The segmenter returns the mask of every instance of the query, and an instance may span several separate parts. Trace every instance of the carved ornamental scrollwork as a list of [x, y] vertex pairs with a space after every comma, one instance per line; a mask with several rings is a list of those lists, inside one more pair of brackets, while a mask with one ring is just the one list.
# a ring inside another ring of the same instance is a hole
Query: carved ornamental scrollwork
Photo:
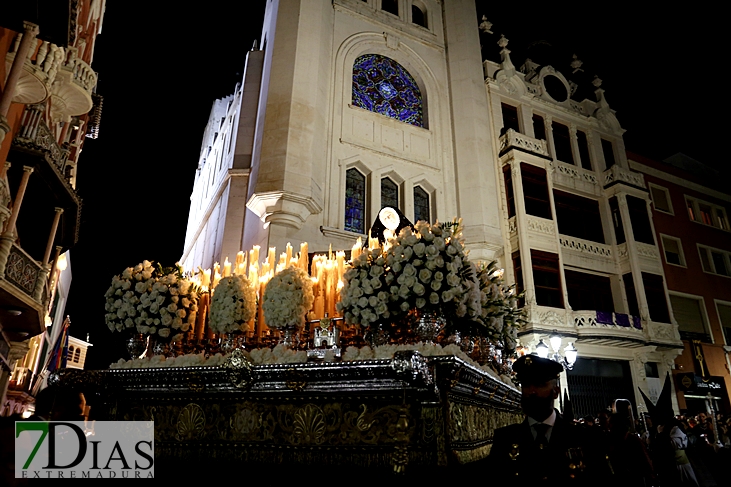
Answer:
[[555, 224], [552, 221], [539, 219], [528, 217], [527, 219], [528, 229], [535, 232], [553, 236], [556, 234]]
[[236, 388], [246, 390], [250, 389], [254, 381], [254, 373], [252, 365], [240, 349], [235, 349], [226, 359], [223, 366], [227, 371], [230, 381]]
[[645, 189], [644, 177], [642, 174], [623, 168], [617, 165], [614, 165], [603, 173], [603, 184], [605, 187], [616, 182], [621, 182]]
[[391, 363], [393, 370], [406, 381], [410, 383], [418, 382], [426, 386], [433, 384], [433, 379], [427, 362], [423, 355], [416, 351], [399, 351], [394, 354], [394, 358]]
[[636, 242], [636, 246], [638, 255], [649, 258], [654, 259], [659, 259], [659, 254], [656, 246], [639, 242]]
[[41, 271], [41, 266], [16, 246], [12, 244], [9, 254], [5, 270], [5, 278], [30, 296], [34, 296], [35, 287]]
[[596, 176], [593, 172], [585, 170], [569, 164], [556, 161], [556, 172], [575, 180], [585, 182], [596, 185], [598, 181]]
[[594, 255], [601, 257], [612, 258], [611, 246], [606, 245], [562, 235], [561, 234], [559, 240], [562, 247], [584, 253]]

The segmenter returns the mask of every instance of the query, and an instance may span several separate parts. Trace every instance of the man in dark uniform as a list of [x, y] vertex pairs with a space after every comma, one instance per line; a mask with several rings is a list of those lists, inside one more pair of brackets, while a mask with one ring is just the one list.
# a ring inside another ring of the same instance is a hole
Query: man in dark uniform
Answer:
[[541, 358], [536, 355], [526, 355], [518, 359], [512, 366], [521, 384], [522, 392], [521, 406], [527, 418], [521, 423], [510, 425], [496, 430], [489, 459], [491, 477], [507, 481], [534, 482], [540, 485], [564, 485], [573, 481], [577, 485], [588, 480], [584, 472], [585, 468], [581, 444], [581, 430], [564, 419], [554, 407], [554, 402], [560, 395], [558, 376], [563, 369], [562, 365], [552, 360]]

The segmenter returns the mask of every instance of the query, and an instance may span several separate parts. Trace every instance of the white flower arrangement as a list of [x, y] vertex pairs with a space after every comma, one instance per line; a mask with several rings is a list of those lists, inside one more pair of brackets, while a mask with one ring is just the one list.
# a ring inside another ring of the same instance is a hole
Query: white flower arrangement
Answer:
[[474, 276], [474, 267], [468, 260], [461, 237], [461, 221], [448, 224], [430, 224], [420, 220], [415, 226], [415, 233], [407, 226], [391, 241], [391, 245], [386, 254], [386, 262], [388, 269], [385, 279], [390, 294], [391, 310], [394, 315], [404, 314], [413, 309], [438, 312], [450, 316], [475, 318], [480, 311], [479, 285]]
[[[175, 357], [166, 357], [158, 355], [137, 359], [127, 360], [121, 359], [109, 365], [111, 369], [133, 369], [179, 367], [191, 367], [196, 366], [211, 367], [222, 366], [227, 356], [220, 353], [207, 357], [203, 353], [182, 355]], [[245, 357], [255, 365], [301, 363], [307, 363], [307, 351], [295, 351], [283, 345], [277, 345], [274, 349], [266, 348], [260, 348], [249, 351], [241, 350]]]
[[386, 259], [379, 247], [374, 249], [364, 249], [360, 256], [352, 262], [352, 267], [343, 275], [344, 285], [340, 293], [340, 300], [337, 304], [337, 309], [348, 323], [361, 325], [367, 327], [390, 317], [391, 313], [389, 309], [390, 295], [387, 289], [385, 278], [386, 272]]
[[478, 335], [488, 338], [502, 348], [504, 355], [509, 355], [516, 349], [517, 335], [520, 328], [525, 321], [524, 310], [518, 307], [518, 297], [515, 292], [514, 286], [506, 286], [503, 277], [503, 270], [497, 268], [496, 260], [486, 265], [482, 263], [478, 269], [476, 275], [480, 288], [482, 311], [478, 320], [480, 326], [476, 331]]
[[105, 320], [110, 332], [128, 330], [165, 339], [169, 338], [173, 341], [181, 340], [194, 322], [197, 314], [199, 295], [197, 287], [183, 276], [182, 269], [179, 265], [172, 269], [154, 268], [148, 260], [132, 268], [128, 268], [120, 275], [113, 277], [111, 286], [106, 293]]
[[111, 332], [121, 332], [125, 330], [130, 330], [134, 331], [136, 326], [135, 319], [139, 317], [138, 307], [141, 303], [141, 296], [149, 292], [156, 281], [156, 270], [150, 261], [146, 260], [134, 267], [129, 267], [120, 274], [113, 277], [112, 282], [105, 294], [106, 301], [105, 308], [105, 321]]
[[214, 333], [230, 333], [238, 331], [244, 332], [249, 331], [249, 323], [256, 314], [256, 294], [248, 279], [243, 275], [233, 275], [220, 279], [214, 290], [210, 306], [210, 327]]
[[306, 314], [312, 307], [314, 300], [312, 281], [305, 271], [294, 266], [290, 267], [274, 275], [267, 285], [264, 293], [262, 306], [266, 325], [272, 328], [300, 327], [304, 322]]

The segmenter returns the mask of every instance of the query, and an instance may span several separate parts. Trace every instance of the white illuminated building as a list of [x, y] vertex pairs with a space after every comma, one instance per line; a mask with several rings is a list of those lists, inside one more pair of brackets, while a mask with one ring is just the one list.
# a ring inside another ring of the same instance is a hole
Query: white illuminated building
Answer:
[[[474, 0], [323, 0], [306, 3], [268, 1], [260, 44], [247, 54], [245, 74], [234, 94], [214, 103], [204, 137], [194, 186], [182, 264], [186, 270], [209, 267], [255, 245], [278, 248], [308, 242], [310, 250], [350, 249], [358, 236], [363, 236], [383, 205], [395, 206], [412, 221], [424, 216], [433, 222], [462, 217], [471, 260], [498, 260], [509, 281], [524, 291], [529, 323], [521, 333], [521, 342], [532, 349], [556, 331], [561, 337], [561, 354], [570, 341], [575, 344], [581, 362], [561, 385], [587, 390], [599, 383], [581, 383], [606, 373], [614, 378], [603, 386], [615, 394], [625, 394], [638, 405], [637, 385], [652, 394], [683, 348], [667, 298], [663, 269], [648, 208], [649, 198], [642, 175], [629, 169], [622, 136], [624, 132], [605, 98], [600, 79], [583, 79], [580, 60], [553, 66], [536, 59], [513, 65], [507, 39], [499, 39], [479, 23]], [[494, 61], [482, 61], [481, 43], [494, 47]], [[577, 392], [575, 399], [589, 411], [596, 405]], [[577, 99], [584, 89], [589, 98]]]

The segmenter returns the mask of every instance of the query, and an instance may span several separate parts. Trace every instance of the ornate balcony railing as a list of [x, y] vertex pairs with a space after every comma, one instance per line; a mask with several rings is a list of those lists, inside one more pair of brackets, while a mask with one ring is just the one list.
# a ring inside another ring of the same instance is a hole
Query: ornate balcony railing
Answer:
[[44, 111], [44, 107], [40, 104], [27, 106], [23, 114], [21, 121], [21, 126], [12, 144], [28, 149], [46, 153], [60, 174], [64, 174], [66, 162], [70, 151], [59, 146], [51, 131], [46, 124], [43, 117]]
[[594, 185], [598, 184], [598, 180], [596, 174], [592, 171], [581, 168], [574, 165], [558, 161], [555, 164], [555, 169], [557, 174], [573, 180]]
[[517, 149], [549, 158], [546, 142], [545, 140], [536, 139], [520, 133], [516, 132], [512, 129], [508, 129], [505, 134], [500, 137], [500, 153], [501, 155], [509, 149]]
[[[14, 93], [13, 102], [25, 104], [35, 104], [46, 100], [50, 94], [52, 85], [56, 78], [59, 69], [65, 58], [65, 49], [47, 41], [43, 41], [37, 51], [34, 46], [29, 50], [27, 59], [25, 60], [23, 72]], [[13, 45], [6, 56], [6, 65], [8, 69], [13, 63], [23, 35], [19, 33], [16, 37]]]
[[559, 235], [559, 239], [561, 246], [565, 249], [571, 250], [607, 259], [612, 259], [612, 252], [611, 247], [612, 246], [565, 235]]
[[574, 311], [574, 323], [576, 327], [588, 327], [611, 328], [634, 330], [640, 331], [643, 329], [640, 317], [631, 315], [611, 312], [595, 311]]
[[5, 280], [12, 284], [19, 290], [38, 303], [43, 304], [44, 300], [44, 291], [46, 282], [47, 272], [43, 269], [42, 265], [29, 256], [24, 250], [15, 244], [11, 244], [4, 269], [0, 269], [0, 275], [3, 275]]
[[645, 188], [644, 177], [641, 173], [639, 173], [625, 169], [617, 165], [614, 165], [603, 173], [603, 186], [606, 187], [611, 184], [620, 182], [641, 188]]
[[31, 389], [33, 381], [33, 373], [29, 368], [16, 366], [13, 372], [7, 388], [12, 391], [29, 393]]
[[552, 236], [556, 234], [556, 227], [555, 222], [551, 220], [533, 216], [526, 216], [528, 230], [535, 233], [547, 235]]

